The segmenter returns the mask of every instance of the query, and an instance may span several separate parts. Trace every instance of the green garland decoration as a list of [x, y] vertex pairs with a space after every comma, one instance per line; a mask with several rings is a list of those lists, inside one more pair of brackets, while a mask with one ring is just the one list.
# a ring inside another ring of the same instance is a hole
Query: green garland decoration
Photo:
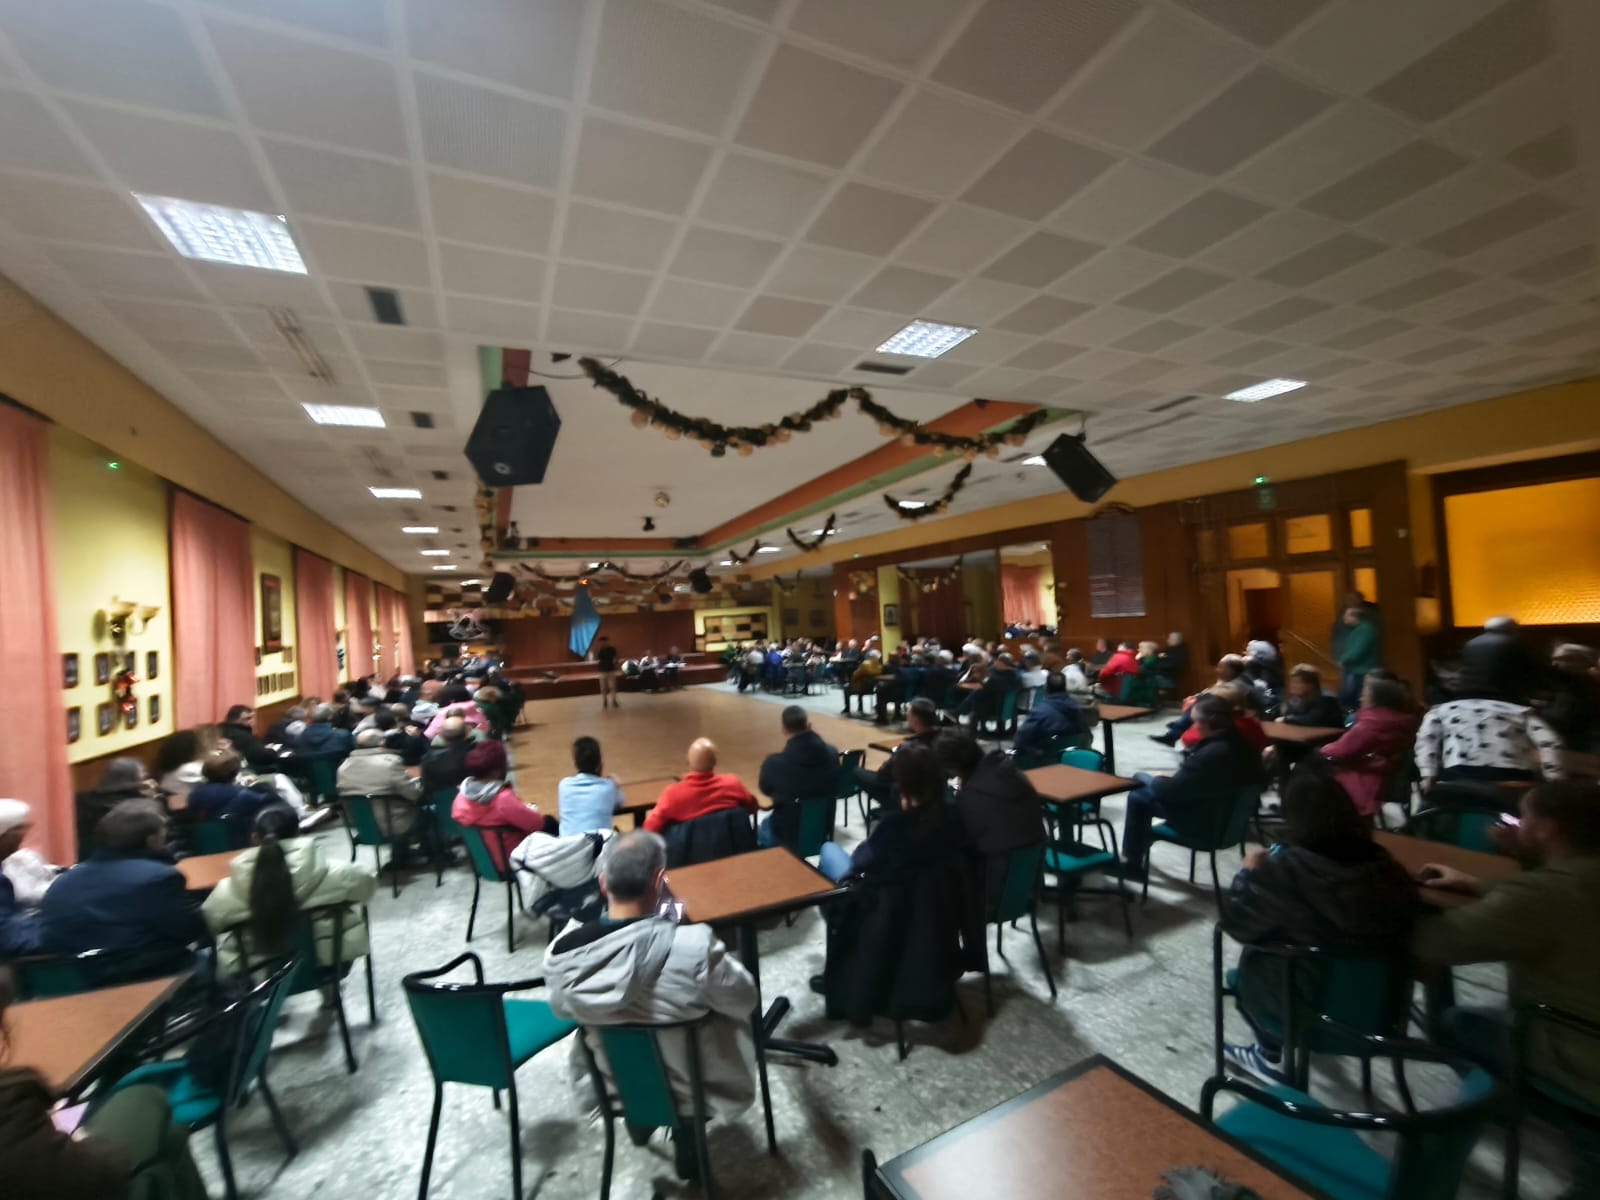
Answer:
[[969, 461], [956, 475], [938, 500], [921, 506], [909, 507], [886, 492], [883, 499], [893, 513], [903, 520], [916, 521], [928, 516], [943, 513], [948, 509], [955, 496], [962, 490], [971, 474], [973, 467]]

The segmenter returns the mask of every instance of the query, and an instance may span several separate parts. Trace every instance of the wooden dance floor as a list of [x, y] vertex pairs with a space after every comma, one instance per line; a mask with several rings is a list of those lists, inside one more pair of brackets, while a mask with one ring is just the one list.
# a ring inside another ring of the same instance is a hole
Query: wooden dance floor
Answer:
[[[672, 693], [624, 695], [619, 709], [601, 709], [597, 695], [528, 702], [523, 713], [534, 728], [514, 730], [509, 740], [519, 795], [538, 806], [554, 795], [558, 780], [572, 773], [571, 745], [576, 736], [589, 735], [600, 740], [606, 773], [615, 776], [626, 791], [630, 783], [668, 780], [687, 771], [685, 758], [690, 741], [705, 735], [718, 745], [718, 771], [737, 773], [754, 793], [762, 760], [782, 747], [781, 704], [712, 687], [689, 687]], [[881, 740], [885, 729], [870, 722], [811, 713], [812, 728], [839, 750], [866, 749], [869, 740]], [[869, 762], [882, 761], [879, 752], [869, 751]]]

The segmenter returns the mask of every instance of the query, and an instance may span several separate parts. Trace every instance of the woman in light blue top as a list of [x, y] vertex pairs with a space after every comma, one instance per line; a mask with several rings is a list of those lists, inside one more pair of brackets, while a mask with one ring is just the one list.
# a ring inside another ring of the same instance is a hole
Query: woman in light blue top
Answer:
[[620, 810], [624, 800], [622, 789], [614, 778], [604, 775], [600, 745], [594, 737], [584, 736], [576, 739], [573, 745], [573, 760], [577, 774], [562, 779], [558, 786], [558, 800], [560, 828], [562, 836], [595, 831], [604, 832], [611, 830], [613, 815]]

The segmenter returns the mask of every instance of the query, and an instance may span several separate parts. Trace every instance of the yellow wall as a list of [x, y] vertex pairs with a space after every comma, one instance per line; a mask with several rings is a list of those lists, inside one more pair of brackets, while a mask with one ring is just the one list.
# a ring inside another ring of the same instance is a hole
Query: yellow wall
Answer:
[[1600, 478], [1445, 496], [1444, 511], [1449, 554], [1453, 619], [1457, 627], [1474, 627], [1497, 615], [1511, 615], [1526, 625], [1600, 623]]
[[284, 539], [362, 571], [391, 586], [405, 588], [404, 574], [294, 499], [99, 348], [4, 277], [0, 275], [0, 326], [5, 332], [0, 357], [0, 392], [105, 448], [110, 457], [145, 469], [220, 505]]
[[967, 556], [963, 563], [961, 575], [964, 598], [969, 606], [971, 628], [963, 632], [981, 641], [998, 638], [1001, 632], [996, 558], [992, 555], [986, 554], [981, 556]]
[[[50, 430], [57, 616], [61, 652], [79, 655], [79, 686], [64, 692], [63, 706], [80, 709], [80, 739], [67, 748], [70, 763], [109, 754], [172, 732], [172, 638], [168, 548], [169, 498], [166, 482], [135, 464], [109, 459], [96, 445], [55, 425]], [[110, 735], [98, 736], [96, 706], [112, 700], [112, 687], [95, 683], [95, 655], [102, 652], [122, 654], [136, 652], [138, 723], [131, 730], [119, 719]], [[161, 612], [140, 632], [137, 621], [130, 622], [123, 648], [116, 648], [97, 616], [115, 597], [145, 605], [160, 605]], [[147, 654], [150, 650], [158, 654], [156, 679], [147, 679]], [[150, 723], [150, 698], [159, 698], [160, 719]], [[121, 469], [111, 470], [107, 461], [118, 461]]]
[[296, 620], [293, 548], [285, 541], [252, 527], [251, 535], [254, 572], [254, 619], [253, 628], [256, 645], [262, 647], [261, 578], [263, 574], [277, 575], [281, 583], [283, 645], [292, 652], [293, 663], [286, 662], [284, 653], [264, 653], [256, 670], [257, 679], [287, 675], [286, 686], [273, 687], [241, 702], [262, 705], [298, 696], [298, 634]]
[[[881, 635], [881, 650], [886, 656], [897, 650], [903, 640], [902, 633], [903, 623], [909, 616], [901, 602], [901, 590], [898, 568], [894, 566], [886, 566], [877, 568], [877, 589], [879, 624]], [[883, 615], [886, 605], [895, 605], [897, 610], [897, 623], [891, 627]]]

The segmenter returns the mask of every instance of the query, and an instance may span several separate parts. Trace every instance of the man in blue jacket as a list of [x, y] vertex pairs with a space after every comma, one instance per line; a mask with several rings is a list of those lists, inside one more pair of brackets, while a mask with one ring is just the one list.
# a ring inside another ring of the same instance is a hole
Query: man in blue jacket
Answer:
[[315, 758], [341, 759], [350, 753], [354, 746], [354, 738], [350, 731], [336, 727], [333, 723], [334, 711], [330, 705], [320, 705], [312, 712], [310, 721], [296, 743], [296, 756], [302, 759]]
[[837, 795], [840, 767], [839, 752], [811, 729], [806, 710], [795, 704], [783, 709], [781, 721], [786, 741], [782, 750], [766, 757], [761, 768], [757, 786], [773, 801], [773, 812], [758, 828], [758, 841], [761, 846], [797, 845], [800, 831], [800, 800]]
[[208, 939], [198, 896], [189, 892], [167, 849], [167, 821], [159, 805], [146, 799], [119, 802], [96, 824], [93, 855], [59, 877], [46, 893], [40, 911], [41, 950], [48, 954], [76, 954], [93, 949], [138, 957], [140, 973], [174, 973], [192, 966], [191, 944]]
[[1068, 693], [1065, 677], [1060, 671], [1047, 675], [1044, 695], [1035, 703], [1019, 726], [1014, 738], [1014, 749], [1018, 752], [1043, 752], [1053, 738], [1082, 734], [1086, 727], [1081, 709]]

